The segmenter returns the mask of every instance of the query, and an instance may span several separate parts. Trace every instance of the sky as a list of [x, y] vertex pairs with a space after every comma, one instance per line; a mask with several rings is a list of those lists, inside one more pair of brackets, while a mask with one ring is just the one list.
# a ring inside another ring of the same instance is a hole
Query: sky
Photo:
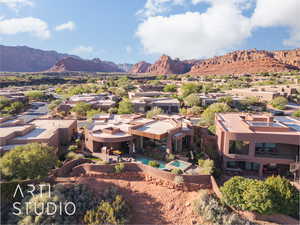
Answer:
[[174, 58], [187, 59], [198, 59], [221, 55], [234, 50], [255, 48], [269, 50], [300, 48], [300, 0], [0, 0], [0, 44], [11, 46], [23, 45], [46, 50], [55, 50], [62, 53], [74, 54], [86, 59], [96, 58], [112, 61], [116, 63], [135, 63], [142, 60], [150, 62], [154, 62], [161, 54], [166, 54]]

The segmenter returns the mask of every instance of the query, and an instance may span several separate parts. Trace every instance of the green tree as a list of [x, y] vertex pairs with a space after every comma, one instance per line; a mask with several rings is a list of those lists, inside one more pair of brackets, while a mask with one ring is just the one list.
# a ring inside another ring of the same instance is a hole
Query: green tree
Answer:
[[223, 96], [225, 97], [220, 97], [218, 100], [218, 102], [222, 103], [226, 103], [228, 105], [232, 105], [233, 101], [233, 98], [230, 96]]
[[279, 109], [279, 110], [283, 110], [285, 109], [287, 104], [288, 104], [288, 100], [284, 97], [283, 96], [279, 96], [279, 97], [274, 98], [270, 103], [273, 107]]
[[200, 106], [201, 104], [201, 100], [200, 96], [197, 96], [199, 95], [193, 93], [193, 94], [188, 95], [184, 100], [184, 104], [187, 106], [191, 107], [196, 106]]
[[275, 210], [276, 212], [292, 216], [296, 218], [299, 216], [299, 208], [300, 202], [299, 204], [300, 197], [299, 192], [290, 182], [290, 181], [283, 177], [277, 176], [271, 176], [271, 177], [266, 178], [265, 183], [270, 186], [270, 187], [273, 192], [273, 198]]
[[292, 116], [296, 117], [300, 117], [300, 109], [298, 110], [294, 112], [293, 112]]
[[53, 101], [49, 104], [48, 108], [52, 111], [59, 105], [62, 103], [62, 100], [58, 99]]
[[198, 116], [202, 114], [200, 113], [204, 110], [200, 107], [198, 106], [194, 106], [188, 109], [187, 110], [187, 114], [190, 115]]
[[25, 94], [28, 98], [29, 97], [30, 100], [41, 101], [45, 100], [46, 98], [46, 96], [44, 92], [40, 91], [28, 91], [30, 92], [26, 92]]
[[1, 174], [9, 179], [31, 179], [46, 176], [51, 169], [54, 168], [57, 163], [57, 159], [54, 152], [54, 149], [48, 146], [42, 144], [36, 143], [32, 143], [26, 145], [18, 146], [6, 153], [4, 155], [0, 160], [0, 166]]
[[162, 109], [158, 107], [154, 107], [154, 108], [147, 112], [146, 117], [148, 118], [152, 118], [157, 115], [163, 114], [163, 110]]
[[87, 103], [83, 102], [79, 102], [81, 103], [77, 103], [71, 110], [71, 111], [76, 113], [79, 116], [84, 116], [82, 117], [86, 116], [87, 112], [91, 109], [91, 105]]
[[118, 114], [129, 114], [133, 113], [134, 109], [133, 111], [133, 105], [130, 100], [125, 98], [126, 99], [124, 99], [119, 103]]
[[228, 112], [232, 111], [231, 107], [224, 103], [215, 103], [206, 108], [202, 115], [202, 118], [207, 126], [208, 124], [209, 126], [214, 125], [215, 113], [221, 113]]
[[163, 90], [165, 91], [163, 92], [176, 92], [177, 90], [177, 86], [174, 84], [169, 84], [165, 86]]
[[193, 93], [198, 93], [200, 92], [202, 87], [200, 87], [202, 86], [195, 83], [184, 83], [181, 87], [180, 89], [181, 91], [182, 96], [185, 97]]
[[88, 119], [92, 119], [95, 115], [103, 113], [99, 110], [93, 109], [92, 109], [88, 111], [87, 112], [86, 114]]

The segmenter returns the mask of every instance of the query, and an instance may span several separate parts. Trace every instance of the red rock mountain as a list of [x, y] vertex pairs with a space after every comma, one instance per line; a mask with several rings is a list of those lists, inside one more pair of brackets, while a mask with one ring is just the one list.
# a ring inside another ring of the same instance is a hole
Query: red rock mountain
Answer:
[[[0, 71], [15, 72], [34, 72], [43, 71], [48, 69], [52, 66], [59, 60], [65, 57], [71, 56], [67, 54], [62, 54], [55, 51], [47, 51], [36, 49], [31, 48], [26, 46], [8, 46], [0, 45]], [[80, 57], [75, 56], [71, 57], [78, 58]]]
[[189, 72], [189, 74], [195, 75], [226, 74], [244, 74], [246, 73], [251, 74], [265, 72], [285, 72], [293, 70], [300, 70], [300, 49], [285, 51], [270, 51], [258, 50], [254, 49], [250, 50], [235, 51], [222, 56], [217, 56], [210, 59], [204, 60], [197, 63], [193, 66]]
[[151, 65], [151, 64], [144, 61], [142, 61], [133, 65], [129, 72], [132, 73], [145, 73], [149, 70], [148, 69]]
[[103, 61], [99, 59], [88, 60], [78, 59], [71, 57], [66, 57], [59, 61], [47, 71], [52, 72], [57, 72], [76, 71], [97, 72], [124, 72], [117, 65], [111, 62]]

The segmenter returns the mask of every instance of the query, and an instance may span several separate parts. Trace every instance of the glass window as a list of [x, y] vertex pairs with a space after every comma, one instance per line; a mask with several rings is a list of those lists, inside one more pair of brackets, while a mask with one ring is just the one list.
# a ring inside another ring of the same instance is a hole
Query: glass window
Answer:
[[232, 154], [238, 154], [247, 155], [249, 152], [249, 146], [250, 142], [248, 141], [231, 140], [230, 139], [229, 146], [229, 153]]

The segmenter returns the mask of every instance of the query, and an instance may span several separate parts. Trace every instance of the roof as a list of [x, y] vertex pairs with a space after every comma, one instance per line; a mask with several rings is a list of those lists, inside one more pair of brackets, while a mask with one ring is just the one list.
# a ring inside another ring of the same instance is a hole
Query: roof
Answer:
[[153, 134], [160, 135], [167, 133], [170, 130], [177, 127], [176, 126], [175, 123], [170, 121], [171, 120], [158, 120], [146, 124], [142, 126], [137, 128], [136, 130], [145, 132]]

